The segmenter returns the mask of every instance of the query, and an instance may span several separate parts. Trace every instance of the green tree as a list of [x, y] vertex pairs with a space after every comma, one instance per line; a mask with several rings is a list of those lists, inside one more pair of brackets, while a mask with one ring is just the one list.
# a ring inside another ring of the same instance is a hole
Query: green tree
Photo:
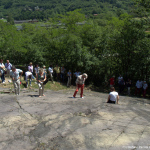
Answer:
[[12, 25], [14, 25], [14, 20], [11, 14], [8, 14], [7, 18], [7, 22], [11, 24]]

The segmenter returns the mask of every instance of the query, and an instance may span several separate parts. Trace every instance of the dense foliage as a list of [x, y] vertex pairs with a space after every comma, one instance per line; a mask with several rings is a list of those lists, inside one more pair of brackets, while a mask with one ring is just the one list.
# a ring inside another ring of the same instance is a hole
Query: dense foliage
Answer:
[[134, 7], [133, 6], [134, 2], [131, 0], [0, 0], [0, 18], [6, 18], [10, 13], [14, 19], [17, 20], [36, 19], [40, 19], [42, 20], [55, 17], [58, 14], [64, 14], [69, 11], [73, 11], [77, 9], [81, 9], [84, 14], [88, 17], [93, 17], [93, 14], [99, 14], [98, 17], [102, 19], [107, 18], [107, 19], [112, 17], [113, 16], [118, 16], [123, 13], [128, 13], [136, 15], [130, 10]]
[[[109, 21], [106, 22], [106, 26], [101, 26], [93, 20], [86, 19], [84, 14], [82, 14], [77, 11], [72, 11], [74, 12], [69, 12], [65, 15], [60, 15], [55, 19], [53, 23], [51, 22], [53, 26], [44, 27], [36, 26], [32, 24], [23, 24], [23, 30], [17, 31], [15, 26], [4, 22], [0, 22], [0, 55], [4, 60], [8, 59], [14, 64], [28, 64], [31, 60], [34, 64], [38, 63], [40, 65], [46, 64], [46, 66], [58, 64], [60, 65], [64, 64], [67, 70], [71, 69], [74, 73], [77, 70], [89, 73], [89, 81], [93, 82], [98, 85], [113, 75], [119, 76], [121, 73], [125, 78], [130, 77], [133, 79], [137, 79], [140, 77], [143, 79], [149, 79], [150, 69], [150, 41], [149, 32], [145, 32], [147, 28], [147, 22], [144, 20], [134, 19], [130, 16], [126, 14], [123, 14], [118, 17], [114, 17]], [[57, 28], [58, 23], [61, 22], [59, 27]], [[81, 25], [76, 22], [82, 23]]]

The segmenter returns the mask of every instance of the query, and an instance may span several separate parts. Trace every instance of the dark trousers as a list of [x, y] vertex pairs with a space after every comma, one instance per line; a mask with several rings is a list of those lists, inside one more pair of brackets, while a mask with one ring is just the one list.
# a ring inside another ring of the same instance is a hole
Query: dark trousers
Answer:
[[111, 103], [115, 104], [116, 102], [117, 101], [112, 101], [109, 99], [110, 100], [106, 103]]
[[122, 93], [124, 89], [124, 85], [119, 85], [119, 93]]
[[140, 95], [141, 93], [141, 88], [136, 88], [135, 95], [138, 95], [136, 94]]

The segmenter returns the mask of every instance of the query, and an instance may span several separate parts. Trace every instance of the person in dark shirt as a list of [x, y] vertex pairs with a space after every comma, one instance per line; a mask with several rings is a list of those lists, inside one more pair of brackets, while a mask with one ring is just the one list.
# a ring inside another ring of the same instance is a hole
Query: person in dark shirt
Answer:
[[128, 94], [129, 96], [130, 94], [131, 81], [129, 78], [126, 83]]

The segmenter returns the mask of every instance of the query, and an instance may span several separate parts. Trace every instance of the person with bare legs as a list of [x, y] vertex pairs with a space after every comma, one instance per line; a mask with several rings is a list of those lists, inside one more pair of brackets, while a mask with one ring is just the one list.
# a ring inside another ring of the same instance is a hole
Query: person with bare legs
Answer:
[[39, 72], [36, 79], [37, 79], [37, 81], [39, 88], [39, 97], [44, 96], [45, 96], [44, 93], [44, 84], [43, 84], [45, 80], [46, 82], [46, 75], [44, 71], [42, 70], [44, 69], [39, 69]]

